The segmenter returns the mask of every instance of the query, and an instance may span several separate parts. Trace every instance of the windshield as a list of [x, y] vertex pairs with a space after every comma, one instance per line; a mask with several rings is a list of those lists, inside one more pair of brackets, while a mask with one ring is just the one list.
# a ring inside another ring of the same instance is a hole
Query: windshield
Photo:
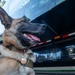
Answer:
[[[19, 18], [25, 15], [27, 17], [31, 20], [32, 20], [44, 13], [51, 9], [55, 6], [64, 1], [66, 0], [0, 0], [0, 7], [4, 8], [7, 13], [12, 17], [15, 18]], [[3, 24], [2, 26], [0, 22], [0, 32], [1, 34], [4, 30]]]

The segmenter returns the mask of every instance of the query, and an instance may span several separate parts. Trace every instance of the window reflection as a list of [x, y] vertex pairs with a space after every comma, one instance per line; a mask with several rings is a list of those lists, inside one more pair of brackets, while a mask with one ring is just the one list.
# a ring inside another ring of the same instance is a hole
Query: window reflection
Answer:
[[48, 62], [48, 63], [52, 61], [62, 61], [67, 60], [65, 61], [70, 60], [72, 60], [73, 59], [74, 61], [75, 57], [75, 40], [68, 40], [70, 41], [60, 42], [62, 43], [53, 44], [46, 46], [41, 47], [37, 49], [37, 48], [33, 50], [34, 53], [37, 59], [36, 63], [37, 61], [37, 63], [44, 62]]
[[75, 59], [75, 45], [68, 45], [67, 47], [66, 45], [66, 50], [67, 50], [70, 58]]
[[49, 48], [45, 49], [43, 48], [39, 50], [35, 50], [34, 55], [35, 55], [37, 59], [37, 63], [38, 62], [51, 61], [55, 61], [62, 58], [63, 53], [62, 52], [59, 48], [56, 50], [54, 49], [50, 50]]

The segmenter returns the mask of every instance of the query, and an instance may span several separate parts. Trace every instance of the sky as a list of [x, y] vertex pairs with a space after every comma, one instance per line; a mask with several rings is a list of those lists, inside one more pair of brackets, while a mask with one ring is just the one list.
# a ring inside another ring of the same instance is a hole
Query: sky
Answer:
[[[12, 18], [20, 18], [21, 16], [25, 15], [26, 17], [28, 17], [29, 19], [35, 18], [41, 14], [43, 14], [45, 11], [49, 10], [51, 8], [59, 3], [62, 1], [64, 1], [64, 0], [37, 0], [38, 3], [39, 3], [39, 5], [37, 6], [37, 3], [35, 2], [36, 0], [5, 0], [6, 2], [5, 5], [2, 7], [9, 14], [9, 16], [11, 16]], [[2, 34], [4, 30], [4, 26], [0, 23], [0, 34]], [[33, 3], [36, 6], [33, 9], [31, 7], [29, 7], [29, 4], [27, 5], [27, 3], [29, 3], [31, 1], [30, 5], [33, 6]], [[44, 6], [44, 5], [40, 4], [41, 2], [43, 2], [43, 4], [44, 4], [44, 2], [47, 4]], [[17, 13], [18, 12], [19, 14], [14, 14], [15, 12]], [[50, 7], [48, 6], [46, 6], [50, 4]], [[41, 9], [42, 8], [42, 6], [45, 8]], [[38, 9], [41, 9], [41, 10], [38, 11]], [[48, 4], [47, 3], [49, 2], [51, 2]], [[26, 5], [26, 8], [24, 7]], [[33, 14], [33, 12], [36, 12]], [[20, 10], [21, 8], [22, 10]], [[20, 11], [18, 11], [19, 9]], [[49, 1], [47, 2], [47, 1]], [[28, 11], [26, 12], [26, 11]], [[2, 0], [3, 1], [3, 0]], [[57, 2], [57, 3], [56, 2]], [[56, 4], [55, 3], [56, 3]], [[28, 7], [29, 7], [29, 8]], [[48, 7], [49, 7], [49, 8]], [[48, 9], [47, 8], [48, 8]], [[32, 10], [31, 9], [32, 9]], [[32, 15], [33, 14], [33, 15]], [[17, 15], [18, 15], [18, 16]]]
[[2, 34], [5, 29], [3, 25], [2, 25], [0, 21], [0, 34]]
[[[18, 7], [16, 7], [17, 4], [20, 3], [21, 5], [22, 1], [26, 1], [26, 2], [29, 2], [29, 0], [5, 0], [6, 2], [5, 5], [2, 7], [11, 17], [13, 17], [12, 14], [13, 13], [14, 9], [15, 8], [16, 11], [16, 8], [19, 8], [20, 7], [20, 5]], [[4, 26], [1, 24], [1, 22], [0, 22], [0, 34], [2, 34], [4, 32], [5, 29]], [[13, 10], [13, 11], [10, 10]], [[16, 7], [16, 8], [15, 7]]]

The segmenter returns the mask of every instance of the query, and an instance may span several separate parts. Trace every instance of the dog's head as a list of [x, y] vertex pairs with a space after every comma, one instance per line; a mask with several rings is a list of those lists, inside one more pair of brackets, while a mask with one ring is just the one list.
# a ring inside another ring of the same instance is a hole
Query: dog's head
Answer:
[[3, 34], [3, 44], [6, 46], [13, 45], [17, 48], [20, 49], [24, 49], [34, 45], [35, 44], [39, 42], [40, 42], [40, 38], [36, 37], [38, 36], [44, 32], [46, 27], [46, 25], [45, 24], [33, 23], [29, 22], [27, 18], [23, 18], [15, 19], [11, 18], [1, 7], [0, 10], [0, 15], [1, 23], [4, 25], [5, 29], [5, 30]]

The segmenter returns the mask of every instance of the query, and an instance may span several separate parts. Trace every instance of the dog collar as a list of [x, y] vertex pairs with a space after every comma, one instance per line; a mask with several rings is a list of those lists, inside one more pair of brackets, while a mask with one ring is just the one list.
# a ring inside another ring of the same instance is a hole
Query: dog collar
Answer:
[[24, 53], [28, 50], [19, 50], [17, 49], [16, 51], [16, 48], [12, 46], [9, 46], [6, 48], [10, 48], [8, 49], [21, 53], [23, 53], [23, 57], [21, 59], [21, 64], [31, 68], [33, 68], [33, 62], [29, 59], [25, 59], [24, 57]]
[[[27, 59], [23, 57], [21, 59], [21, 63], [24, 64], [25, 64], [25, 66], [32, 68], [33, 68], [33, 62], [29, 59]], [[24, 53], [27, 51], [25, 49], [23, 55], [24, 57]]]
[[24, 53], [28, 50], [23, 50], [17, 49], [11, 45], [10, 46], [6, 46], [9, 50], [21, 53], [25, 54]]
[[33, 68], [33, 62], [29, 59], [27, 59], [27, 61], [25, 65], [26, 66], [32, 68]]

